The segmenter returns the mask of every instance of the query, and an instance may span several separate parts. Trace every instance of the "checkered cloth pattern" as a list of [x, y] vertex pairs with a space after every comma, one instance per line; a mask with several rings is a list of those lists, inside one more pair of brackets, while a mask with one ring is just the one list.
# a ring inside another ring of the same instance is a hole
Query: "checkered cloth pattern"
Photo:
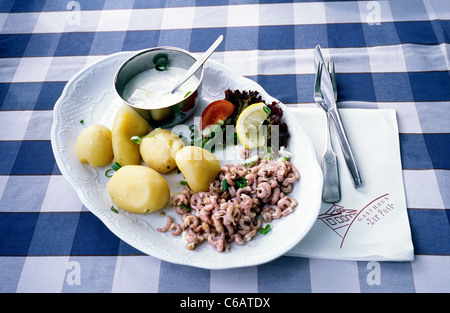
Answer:
[[[46, 0], [4, 0], [0, 5], [0, 292], [343, 292], [450, 292], [450, 75], [450, 4], [448, 0], [334, 1], [298, 0], [88, 0], [68, 1]], [[85, 66], [111, 53], [164, 45], [180, 47], [195, 53], [203, 52], [221, 33], [225, 37], [213, 58], [258, 83], [270, 94], [290, 107], [315, 107], [312, 96], [314, 71], [310, 56], [315, 45], [320, 44], [336, 63], [340, 108], [389, 108], [397, 111], [405, 190], [416, 258], [411, 262], [385, 262], [341, 261], [283, 256], [264, 265], [227, 270], [207, 270], [168, 263], [144, 254], [122, 241], [108, 230], [99, 219], [86, 209], [60, 172], [53, 156], [50, 139], [53, 108], [68, 80]]]

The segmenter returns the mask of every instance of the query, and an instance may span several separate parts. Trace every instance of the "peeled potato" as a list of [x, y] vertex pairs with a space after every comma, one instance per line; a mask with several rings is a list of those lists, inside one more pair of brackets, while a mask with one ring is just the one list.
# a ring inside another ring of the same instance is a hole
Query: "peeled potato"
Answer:
[[175, 157], [176, 164], [182, 173], [190, 188], [195, 192], [208, 191], [210, 183], [214, 181], [220, 170], [220, 163], [216, 157], [211, 152], [196, 146], [187, 146], [178, 151]]
[[77, 139], [76, 148], [76, 154], [81, 163], [88, 163], [92, 166], [97, 167], [104, 166], [110, 163], [113, 159], [112, 138], [110, 129], [102, 125], [96, 124], [88, 127], [81, 132]]
[[114, 161], [123, 166], [126, 165], [136, 165], [140, 164], [140, 157], [139, 145], [135, 144], [131, 139], [132, 136], [142, 136], [148, 133], [150, 130], [149, 126], [146, 120], [142, 117], [133, 109], [127, 105], [124, 105], [118, 109], [113, 122], [112, 131], [112, 144], [114, 155]]
[[140, 151], [143, 161], [151, 168], [161, 173], [166, 173], [176, 168], [175, 156], [177, 153], [184, 145], [183, 141], [174, 133], [168, 130], [159, 128], [154, 130], [144, 137], [142, 139], [140, 145]]
[[170, 196], [170, 190], [168, 184], [162, 176], [154, 170], [145, 166], [137, 165], [128, 165], [122, 167], [113, 174], [107, 185], [108, 192], [114, 202], [122, 209], [134, 213], [141, 213], [154, 212], [164, 207], [168, 201]]

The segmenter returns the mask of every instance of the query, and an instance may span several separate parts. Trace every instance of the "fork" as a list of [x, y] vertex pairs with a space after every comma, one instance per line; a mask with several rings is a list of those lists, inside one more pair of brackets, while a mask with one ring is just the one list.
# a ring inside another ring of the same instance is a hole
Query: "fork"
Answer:
[[[338, 167], [337, 157], [332, 147], [330, 135], [331, 130], [329, 125], [331, 117], [327, 110], [324, 98], [321, 89], [321, 77], [324, 64], [319, 62], [316, 76], [314, 90], [314, 101], [326, 112], [326, 145], [325, 150], [322, 156], [322, 168], [324, 175], [324, 183], [322, 197], [323, 202], [334, 203], [339, 201], [341, 197], [340, 190]], [[333, 84], [333, 90], [335, 99], [337, 94], [335, 85], [334, 63], [333, 65], [331, 76]]]
[[337, 88], [335, 72], [335, 66], [334, 61], [331, 61], [331, 72], [330, 69], [330, 62], [328, 62], [328, 66], [327, 66], [329, 74], [330, 72], [330, 77], [332, 82], [333, 92], [335, 101], [337, 101]]

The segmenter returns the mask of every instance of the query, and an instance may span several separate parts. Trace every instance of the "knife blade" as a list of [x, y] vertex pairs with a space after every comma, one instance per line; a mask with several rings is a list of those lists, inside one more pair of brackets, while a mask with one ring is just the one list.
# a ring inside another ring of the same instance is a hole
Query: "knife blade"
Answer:
[[321, 50], [320, 45], [317, 45], [315, 49], [314, 58], [314, 62], [315, 68], [317, 68], [319, 63], [325, 64], [324, 65], [322, 71], [324, 71], [321, 76], [322, 80], [321, 83], [321, 91], [325, 98], [327, 106], [329, 110], [336, 106], [331, 78], [328, 71], [326, 66], [327, 64], [324, 59]]
[[[322, 73], [321, 89], [328, 109], [327, 112], [329, 112], [336, 127], [337, 132], [340, 144], [346, 164], [351, 175], [354, 187], [356, 188], [362, 185], [362, 179], [353, 154], [352, 150], [339, 113], [334, 96], [333, 88], [331, 78], [324, 65], [325, 73]], [[316, 69], [320, 62], [326, 64], [322, 54], [320, 45], [315, 46], [314, 58], [314, 62]]]

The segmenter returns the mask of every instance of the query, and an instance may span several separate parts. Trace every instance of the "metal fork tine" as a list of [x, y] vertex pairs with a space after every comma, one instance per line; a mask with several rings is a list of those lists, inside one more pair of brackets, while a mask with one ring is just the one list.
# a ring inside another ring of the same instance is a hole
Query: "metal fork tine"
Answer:
[[314, 99], [317, 104], [326, 111], [326, 103], [325, 103], [323, 94], [321, 90], [321, 77], [324, 64], [325, 63], [321, 62], [318, 65], [315, 82], [314, 91]]
[[333, 90], [335, 101], [337, 101], [337, 88], [336, 81], [335, 70], [335, 66], [334, 61], [331, 61], [332, 68], [331, 69], [331, 73], [330, 73], [333, 89]]
[[322, 69], [323, 63], [320, 62], [318, 65], [317, 74], [316, 72], [315, 88], [314, 86], [315, 90], [316, 93], [320, 92], [321, 78]]

